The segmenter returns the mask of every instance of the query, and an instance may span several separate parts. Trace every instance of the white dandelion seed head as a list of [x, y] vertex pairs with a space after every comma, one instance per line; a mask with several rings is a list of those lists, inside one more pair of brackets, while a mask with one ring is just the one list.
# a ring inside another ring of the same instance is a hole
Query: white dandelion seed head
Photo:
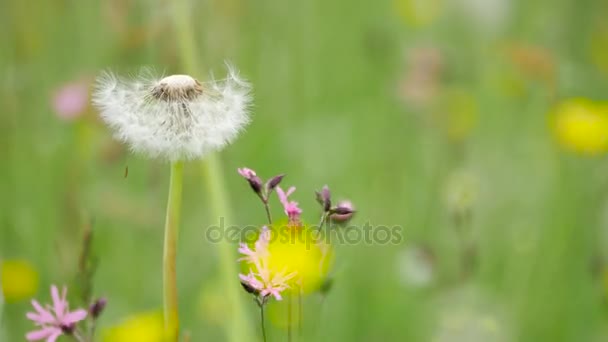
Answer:
[[239, 77], [235, 69], [228, 66], [228, 78], [202, 83], [189, 75], [172, 75], [161, 79], [147, 76], [145, 70], [140, 76], [130, 80], [120, 78], [111, 73], [104, 73], [97, 80], [93, 103], [100, 111], [102, 118], [114, 132], [114, 137], [128, 144], [134, 152], [170, 160], [188, 160], [201, 158], [211, 152], [220, 150], [233, 141], [249, 122], [249, 109], [251, 102], [250, 85]]

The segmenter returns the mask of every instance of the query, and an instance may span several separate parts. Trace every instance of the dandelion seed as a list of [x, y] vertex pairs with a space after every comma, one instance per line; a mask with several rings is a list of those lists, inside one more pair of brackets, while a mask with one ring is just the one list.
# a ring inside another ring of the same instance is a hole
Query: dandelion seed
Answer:
[[101, 117], [114, 131], [116, 138], [128, 144], [133, 151], [153, 157], [158, 157], [172, 161], [198, 159], [211, 152], [220, 150], [235, 139], [249, 121], [250, 85], [242, 79], [233, 68], [229, 67], [228, 77], [223, 80], [202, 83], [189, 75], [174, 75], [159, 79], [150, 79], [143, 76], [133, 80], [126, 80], [109, 73], [104, 74], [98, 79], [93, 101], [101, 112]]
[[75, 324], [85, 319], [87, 315], [87, 311], [83, 309], [78, 309], [74, 311], [69, 311], [69, 304], [66, 299], [67, 290], [64, 286], [61, 296], [57, 287], [53, 285], [51, 288], [51, 292], [53, 303], [52, 307], [43, 308], [36, 300], [32, 300], [32, 304], [36, 312], [27, 312], [26, 317], [34, 322], [40, 329], [27, 333], [25, 338], [29, 341], [35, 341], [46, 340], [48, 342], [54, 342], [61, 334], [71, 334], [75, 328]]

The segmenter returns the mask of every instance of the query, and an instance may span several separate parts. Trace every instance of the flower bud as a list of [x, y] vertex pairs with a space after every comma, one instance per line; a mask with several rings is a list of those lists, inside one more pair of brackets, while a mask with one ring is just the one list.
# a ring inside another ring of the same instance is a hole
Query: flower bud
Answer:
[[257, 194], [261, 196], [262, 192], [262, 180], [257, 176], [256, 172], [248, 168], [238, 168], [238, 173], [247, 180], [251, 187], [253, 191]]
[[274, 190], [276, 186], [278, 186], [284, 177], [285, 176], [284, 174], [280, 174], [280, 175], [275, 176], [269, 180], [268, 180], [266, 184], [266, 188], [267, 194], [269, 194]]
[[326, 185], [320, 190], [322, 191], [316, 191], [315, 193], [317, 202], [323, 207], [323, 211], [326, 212], [330, 211], [331, 207], [331, 198], [330, 191], [327, 185]]
[[89, 308], [89, 313], [94, 319], [99, 317], [104, 310], [107, 304], [107, 299], [102, 297], [95, 301]]
[[256, 297], [259, 293], [259, 291], [245, 282], [241, 282], [241, 284], [243, 288], [247, 293], [256, 295]]
[[344, 223], [351, 219], [354, 214], [355, 210], [353, 204], [349, 201], [340, 201], [337, 206], [331, 209], [332, 214], [330, 216], [331, 220], [337, 223]]

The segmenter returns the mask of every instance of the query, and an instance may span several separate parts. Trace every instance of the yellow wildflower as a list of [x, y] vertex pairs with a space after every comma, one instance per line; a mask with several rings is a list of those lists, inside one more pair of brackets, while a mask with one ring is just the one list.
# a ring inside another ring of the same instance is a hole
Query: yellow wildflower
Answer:
[[31, 298], [37, 291], [39, 279], [38, 274], [32, 264], [26, 260], [20, 259], [16, 259], [12, 260], [5, 260], [1, 263], [0, 274], [0, 279], [2, 290], [4, 297], [7, 302], [15, 302]]
[[567, 100], [559, 104], [554, 111], [552, 119], [552, 124], [556, 138], [562, 147], [581, 154], [588, 155], [597, 155], [604, 152], [608, 149], [608, 104], [596, 102], [586, 99], [578, 98]]

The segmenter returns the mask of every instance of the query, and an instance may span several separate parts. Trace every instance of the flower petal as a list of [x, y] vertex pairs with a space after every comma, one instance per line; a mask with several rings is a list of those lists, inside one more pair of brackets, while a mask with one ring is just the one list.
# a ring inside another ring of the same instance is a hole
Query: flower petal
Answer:
[[[64, 298], [60, 297], [58, 287], [52, 284], [51, 289], [51, 293], [55, 314], [60, 320], [62, 316], [63, 316], [65, 308]], [[65, 287], [64, 289], [64, 297], [65, 295]]]
[[[37, 313], [29, 313], [25, 316], [29, 318], [28, 319], [32, 320], [38, 323], [52, 323], [55, 321], [55, 317], [48, 311], [43, 308], [36, 300], [32, 300], [31, 302]], [[36, 318], [32, 318], [35, 316], [36, 314]]]
[[46, 342], [55, 342], [58, 337], [64, 333], [60, 330], [58, 331], [57, 331], [50, 336], [48, 338]]
[[69, 325], [80, 321], [86, 318], [87, 314], [87, 311], [83, 309], [78, 310], [66, 313], [63, 318], [62, 317], [61, 323], [65, 325]]
[[30, 332], [26, 334], [26, 339], [29, 341], [37, 341], [51, 337], [56, 333], [59, 332], [59, 333], [58, 337], [62, 332], [60, 328], [54, 327], [45, 327], [39, 330]]

